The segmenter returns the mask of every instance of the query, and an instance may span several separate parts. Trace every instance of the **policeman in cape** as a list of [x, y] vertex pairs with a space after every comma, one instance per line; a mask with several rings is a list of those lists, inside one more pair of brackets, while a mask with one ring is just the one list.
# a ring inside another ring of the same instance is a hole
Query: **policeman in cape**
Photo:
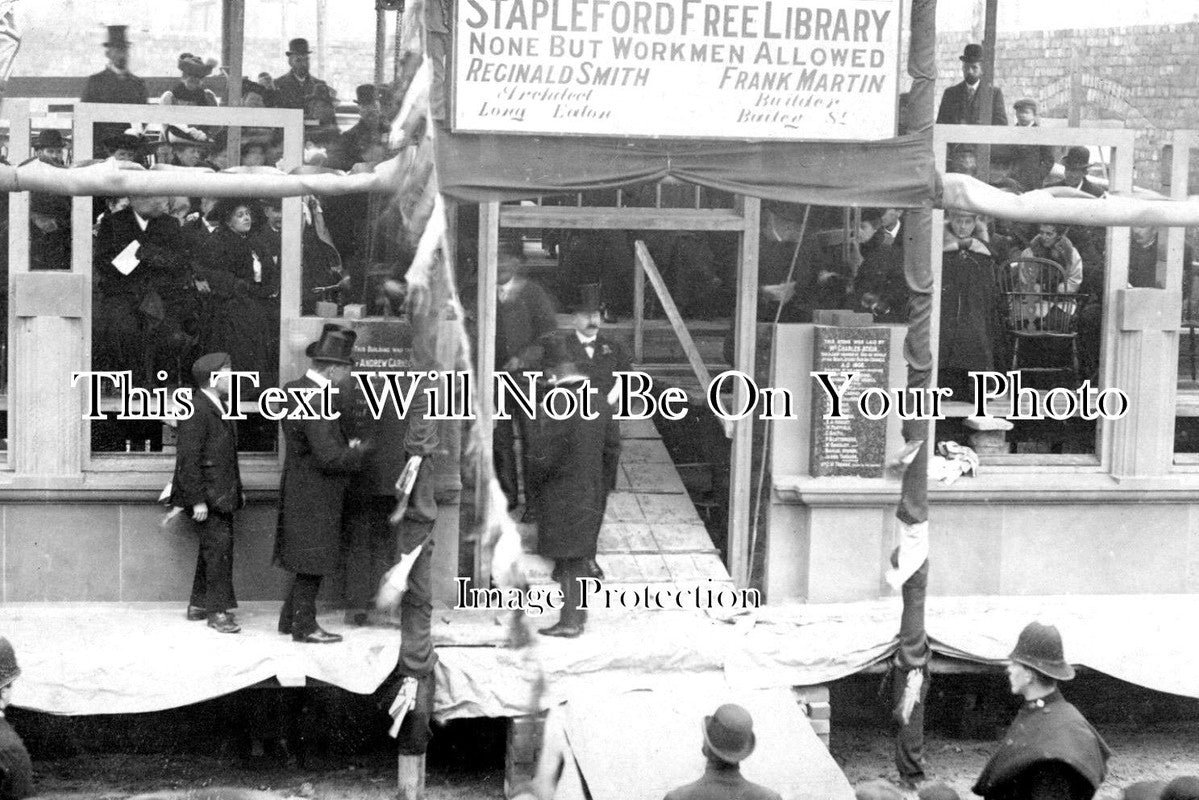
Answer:
[[1104, 778], [1111, 751], [1101, 737], [1076, 708], [1063, 697], [1057, 684], [1074, 679], [1074, 669], [1065, 659], [1061, 635], [1054, 626], [1033, 621], [1024, 628], [1011, 655], [1007, 670], [1012, 694], [1022, 697], [1024, 703], [1005, 735], [999, 749], [986, 764], [972, 791], [988, 800], [1091, 800]]

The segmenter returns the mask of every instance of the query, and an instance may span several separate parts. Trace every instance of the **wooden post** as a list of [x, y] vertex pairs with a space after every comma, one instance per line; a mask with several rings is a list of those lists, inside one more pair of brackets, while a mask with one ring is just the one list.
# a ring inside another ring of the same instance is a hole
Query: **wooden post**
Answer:
[[[375, 47], [374, 82], [376, 86], [382, 86], [384, 82], [386, 39], [386, 11], [381, 7], [376, 5]], [[397, 28], [401, 24], [397, 19]]]
[[[750, 584], [752, 566], [749, 548], [752, 507], [752, 451], [754, 419], [752, 415], [734, 422], [731, 462], [728, 543], [728, 564], [730, 573], [737, 586], [744, 588]], [[760, 206], [759, 198], [742, 196], [737, 199], [744, 222], [739, 251], [735, 323], [736, 327], [734, 368], [752, 377], [755, 373], [755, 356], [757, 329], [757, 312]], [[742, 383], [738, 380], [734, 403], [739, 409], [745, 403], [747, 395]]]
[[[486, 527], [490, 508], [490, 482], [483, 477], [492, 473], [492, 465], [485, 461], [492, 458], [492, 442], [494, 402], [493, 381], [495, 357], [499, 215], [499, 202], [480, 203], [478, 244], [477, 333], [476, 395], [478, 402], [475, 411], [477, 418], [476, 423], [483, 445], [480, 450], [476, 484], [475, 517], [476, 524]], [[484, 547], [484, 535], [476, 537], [474, 575], [475, 585], [484, 588], [490, 584], [490, 559]]]
[[328, 73], [327, 46], [327, 38], [326, 34], [327, 22], [327, 0], [316, 0], [316, 28], [317, 50], [317, 61], [315, 74], [322, 75]]
[[[986, 0], [983, 52], [983, 74], [979, 85], [976, 124], [983, 125], [991, 125], [993, 120], [992, 114], [993, 106], [995, 53], [997, 34], [997, 10], [998, 0]], [[990, 178], [990, 157], [991, 149], [989, 145], [981, 145], [976, 152], [978, 178], [986, 183]]]
[[[245, 10], [245, 0], [223, 0], [222, 9], [222, 59], [227, 72], [226, 103], [229, 107], [240, 106], [242, 101], [242, 86], [244, 50]], [[226, 152], [230, 166], [240, 164], [241, 127], [233, 126], [228, 129]]]
[[634, 258], [634, 282], [633, 286], [634, 294], [633, 323], [633, 362], [637, 364], [644, 363], [644, 333], [645, 311], [645, 271], [641, 264], [640, 259]]

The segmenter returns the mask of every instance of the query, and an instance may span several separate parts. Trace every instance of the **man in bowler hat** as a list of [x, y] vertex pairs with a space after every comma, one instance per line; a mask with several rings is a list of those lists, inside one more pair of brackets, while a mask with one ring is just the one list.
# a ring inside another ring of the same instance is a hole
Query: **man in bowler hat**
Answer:
[[[326, 324], [319, 339], [308, 346], [306, 353], [311, 365], [305, 375], [284, 385], [289, 401], [288, 414], [282, 425], [286, 453], [280, 488], [280, 505], [274, 561], [294, 576], [280, 615], [278, 632], [291, 635], [294, 641], [308, 643], [336, 643], [343, 637], [322, 630], [317, 623], [315, 603], [323, 576], [336, 573], [341, 560], [340, 545], [344, 500], [350, 475], [360, 469], [367, 449], [359, 439], [347, 440], [339, 418], [328, 418], [338, 413], [335, 402], [326, 402], [318, 390], [335, 387], [348, 379], [354, 362], [352, 356], [356, 332], [335, 324]], [[291, 420], [292, 412], [302, 411], [296, 397], [306, 392], [311, 399], [310, 407], [317, 413]]]
[[12, 686], [20, 672], [12, 645], [6, 638], [0, 636], [0, 800], [19, 800], [33, 795], [31, 759], [21, 739], [4, 717], [4, 712], [11, 702]]
[[295, 38], [290, 41], [286, 54], [290, 70], [275, 80], [275, 107], [305, 109], [316, 93], [318, 85], [328, 89], [327, 84], [309, 73], [311, 51], [307, 40], [303, 38]]
[[[129, 53], [131, 45], [127, 37], [127, 25], [110, 25], [103, 45], [107, 63], [105, 70], [90, 76], [87, 80], [81, 101], [85, 103], [142, 104], [147, 103], [147, 90], [144, 81], [129, 70]], [[94, 126], [93, 142], [96, 148], [96, 157], [102, 157], [101, 143], [106, 139], [127, 129], [126, 123], [99, 123]]]
[[779, 793], [748, 780], [741, 775], [739, 763], [751, 755], [756, 745], [752, 717], [744, 707], [731, 703], [720, 706], [713, 715], [704, 717], [702, 728], [703, 743], [702, 752], [707, 760], [704, 775], [694, 782], [670, 791], [664, 800], [781, 800]]
[[997, 86], [992, 87], [990, 122], [979, 119], [979, 99], [977, 95], [983, 73], [983, 49], [980, 44], [967, 44], [959, 59], [962, 63], [963, 81], [945, 89], [941, 99], [936, 120], [936, 124], [986, 124], [1004, 126], [1008, 124], [1002, 90]]
[[1074, 679], [1074, 668], [1065, 660], [1062, 639], [1055, 626], [1032, 622], [1024, 628], [1011, 655], [1007, 670], [1012, 694], [1020, 696], [1025, 702], [1004, 737], [999, 749], [986, 764], [972, 791], [989, 800], [1091, 800], [1104, 778], [1110, 751], [1105, 742], [1077, 709], [1063, 698], [1057, 684]]
[[192, 375], [199, 392], [194, 396], [194, 414], [179, 421], [175, 472], [172, 482], [171, 505], [181, 509], [199, 538], [199, 550], [191, 594], [186, 616], [189, 621], [207, 620], [208, 626], [221, 633], [238, 633], [240, 629], [230, 610], [236, 607], [232, 576], [234, 525], [234, 513], [244, 506], [244, 496], [238, 463], [236, 422], [232, 420], [229, 405], [231, 360], [227, 353], [208, 353], [193, 364]]

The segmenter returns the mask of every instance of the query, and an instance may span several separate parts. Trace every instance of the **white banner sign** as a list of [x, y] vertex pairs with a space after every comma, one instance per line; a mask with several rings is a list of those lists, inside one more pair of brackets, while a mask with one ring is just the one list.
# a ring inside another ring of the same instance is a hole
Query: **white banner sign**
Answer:
[[895, 136], [901, 0], [592, 0], [457, 0], [454, 51], [455, 129], [467, 132], [481, 132], [789, 140], [873, 140]]

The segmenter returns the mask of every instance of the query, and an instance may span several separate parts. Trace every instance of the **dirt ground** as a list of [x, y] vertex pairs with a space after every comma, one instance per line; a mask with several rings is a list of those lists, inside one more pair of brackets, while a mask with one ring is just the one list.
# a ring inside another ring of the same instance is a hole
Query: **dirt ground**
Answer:
[[[179, 756], [88, 754], [37, 763], [39, 797], [67, 800], [94, 798], [116, 800], [135, 794], [167, 789], [197, 789], [223, 785], [265, 791], [282, 798], [318, 798], [322, 800], [392, 800], [395, 790], [394, 764], [388, 754], [377, 752], [334, 764], [332, 759], [304, 770], [246, 765], [224, 758], [190, 754]], [[1140, 780], [1171, 777], [1181, 774], [1199, 774], [1199, 721], [1138, 726], [1104, 726], [1103, 732], [1116, 755], [1110, 763], [1109, 778], [1097, 796], [1099, 800], [1118, 800], [1122, 787]], [[492, 746], [472, 765], [469, 758], [435, 758], [430, 765], [427, 784], [428, 800], [480, 800], [503, 796], [503, 767]], [[832, 753], [853, 783], [876, 778], [895, 779], [890, 738], [876, 727], [844, 727], [833, 730]], [[932, 777], [950, 784], [964, 798], [973, 797], [968, 790], [994, 746], [991, 742], [957, 739], [934, 735], [928, 739], [927, 759]]]
[[[1106, 781], [1096, 796], [1097, 800], [1120, 800], [1122, 787], [1142, 780], [1167, 779], [1185, 774], [1199, 775], [1199, 722], [1159, 723], [1148, 726], [1102, 726], [1102, 733], [1114, 753]], [[831, 750], [852, 783], [879, 778], [895, 781], [897, 776], [893, 762], [892, 741], [876, 729], [855, 727], [833, 731]], [[934, 735], [926, 740], [926, 760], [931, 781], [944, 781], [964, 798], [973, 798], [970, 789], [995, 746], [993, 742], [957, 739]], [[906, 795], [915, 798], [915, 792]]]

